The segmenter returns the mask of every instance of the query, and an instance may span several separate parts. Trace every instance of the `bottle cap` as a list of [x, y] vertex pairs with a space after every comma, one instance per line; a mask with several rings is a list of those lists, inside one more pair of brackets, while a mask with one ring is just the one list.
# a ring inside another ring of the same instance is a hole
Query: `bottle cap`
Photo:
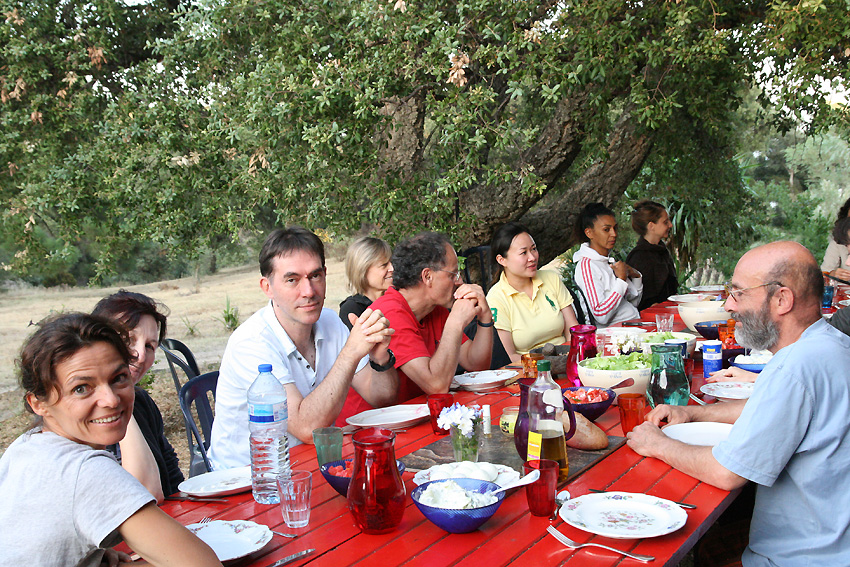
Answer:
[[539, 360], [537, 363], [537, 370], [540, 371], [550, 371], [551, 369], [551, 364], [549, 360]]
[[258, 370], [260, 373], [271, 372], [272, 370], [272, 365], [270, 364], [262, 364], [258, 365]]

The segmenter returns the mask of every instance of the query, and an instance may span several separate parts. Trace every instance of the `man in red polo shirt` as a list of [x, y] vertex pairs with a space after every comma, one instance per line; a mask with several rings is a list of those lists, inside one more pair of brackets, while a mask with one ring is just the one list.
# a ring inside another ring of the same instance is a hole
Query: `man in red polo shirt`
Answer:
[[[394, 270], [392, 287], [370, 307], [382, 312], [394, 330], [390, 343], [399, 377], [398, 404], [420, 395], [447, 392], [458, 364], [468, 371], [489, 369], [493, 343], [493, 332], [478, 332], [471, 341], [462, 331], [475, 318], [481, 327], [492, 327], [493, 319], [483, 291], [479, 285], [461, 284], [457, 255], [446, 235], [428, 232], [419, 234], [397, 245], [391, 258]], [[349, 399], [345, 408], [353, 410], [356, 405]], [[350, 390], [349, 398], [357, 394]]]

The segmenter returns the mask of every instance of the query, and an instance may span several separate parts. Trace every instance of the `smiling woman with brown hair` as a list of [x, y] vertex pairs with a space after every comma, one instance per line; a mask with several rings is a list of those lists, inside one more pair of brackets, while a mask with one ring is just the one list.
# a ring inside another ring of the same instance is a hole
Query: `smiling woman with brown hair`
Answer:
[[66, 314], [44, 321], [23, 346], [19, 360], [20, 384], [24, 391], [26, 409], [38, 416], [36, 426], [19, 437], [0, 458], [0, 526], [0, 553], [4, 565], [83, 566], [115, 565], [130, 558], [109, 548], [123, 541], [152, 565], [221, 566], [212, 549], [156, 506], [153, 496], [103, 449], [123, 439], [133, 412], [134, 390], [128, 364], [134, 359], [122, 330], [106, 319], [85, 314]]

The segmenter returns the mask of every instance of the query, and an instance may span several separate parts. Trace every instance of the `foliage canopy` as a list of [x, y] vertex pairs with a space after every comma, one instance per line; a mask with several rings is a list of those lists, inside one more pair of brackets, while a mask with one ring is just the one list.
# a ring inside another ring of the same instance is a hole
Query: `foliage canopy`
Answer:
[[710, 234], [728, 233], [734, 221], [714, 210], [742, 212], [752, 205], [734, 160], [737, 131], [733, 117], [745, 89], [757, 79], [767, 86], [761, 103], [787, 109], [782, 119], [804, 116], [813, 131], [848, 122], [847, 107], [828, 104], [824, 81], [846, 86], [850, 65], [850, 18], [845, 0], [764, 1], [760, 0], [673, 1], [327, 0], [306, 3], [287, 0], [157, 0], [131, 5], [109, 0], [0, 1], [0, 129], [0, 193], [6, 204], [2, 233], [16, 240], [21, 251], [7, 262], [18, 270], [30, 269], [88, 243], [102, 271], [109, 270], [133, 242], [155, 242], [176, 254], [195, 254], [201, 247], [236, 238], [242, 230], [291, 221], [346, 234], [365, 224], [392, 241], [425, 228], [448, 231], [461, 245], [485, 242], [500, 223], [519, 218], [536, 232], [544, 261], [565, 250], [574, 213], [587, 201], [617, 202], [625, 192], [651, 194], [660, 188], [705, 214]]

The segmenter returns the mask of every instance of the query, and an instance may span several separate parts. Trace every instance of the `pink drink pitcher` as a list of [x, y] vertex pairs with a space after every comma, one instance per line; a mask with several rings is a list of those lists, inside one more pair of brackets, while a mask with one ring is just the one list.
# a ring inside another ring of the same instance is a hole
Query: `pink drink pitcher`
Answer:
[[577, 325], [570, 328], [571, 338], [571, 345], [567, 360], [567, 378], [575, 387], [583, 386], [577, 372], [578, 362], [587, 358], [591, 358], [597, 356], [596, 327], [593, 325]]

